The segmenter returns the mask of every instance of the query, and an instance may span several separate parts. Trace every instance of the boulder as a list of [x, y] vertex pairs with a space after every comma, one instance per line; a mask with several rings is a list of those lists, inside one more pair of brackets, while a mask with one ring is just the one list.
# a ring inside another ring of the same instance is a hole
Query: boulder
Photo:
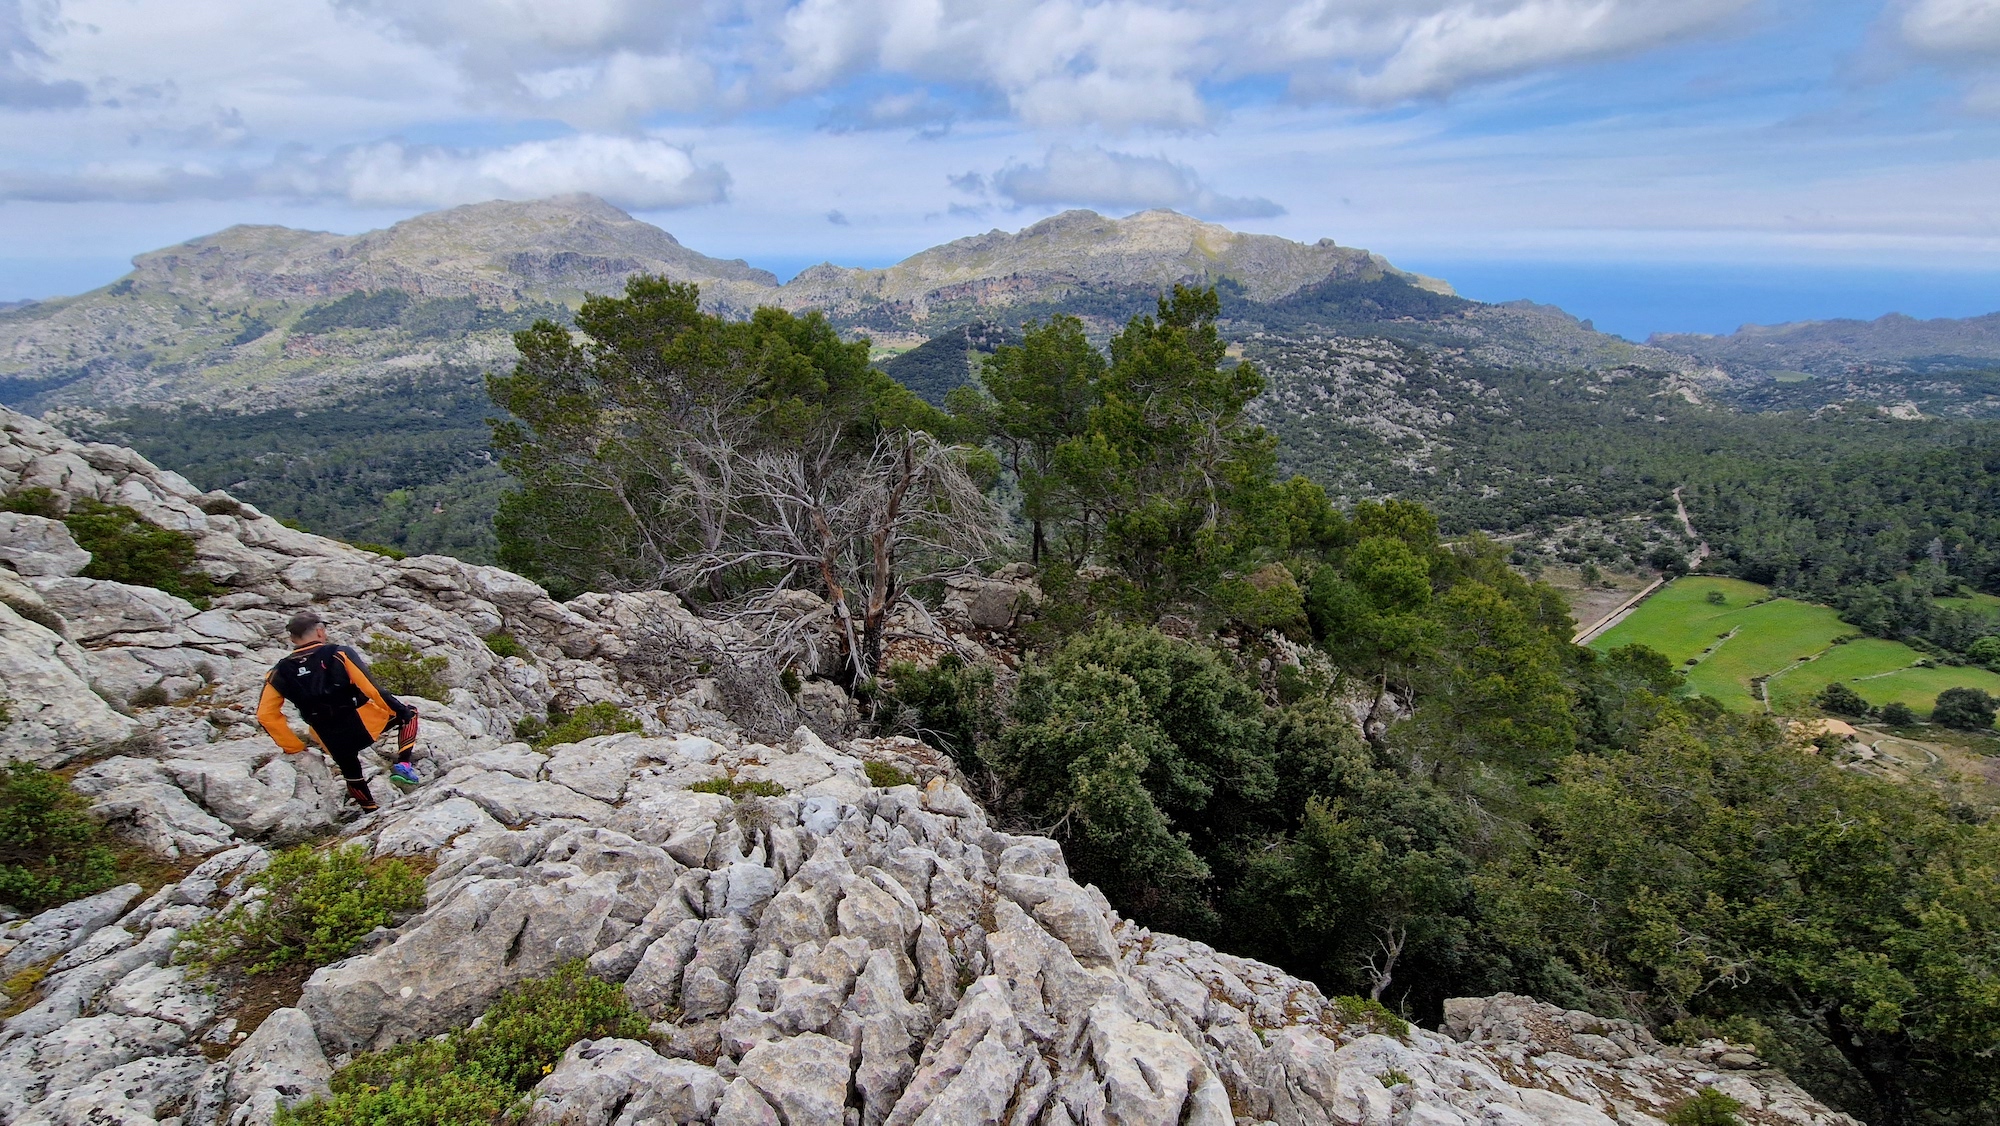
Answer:
[[726, 1087], [725, 1081], [711, 1068], [685, 1060], [663, 1058], [642, 1042], [624, 1039], [585, 1040], [571, 1046], [551, 1073], [534, 1089], [524, 1126], [636, 1126], [653, 1123], [709, 1123]]
[[64, 577], [78, 575], [91, 562], [91, 554], [77, 545], [62, 522], [37, 516], [0, 511], [0, 564], [9, 567], [22, 576], [41, 577]]
[[27, 761], [50, 767], [63, 764], [85, 750], [123, 740], [139, 730], [138, 722], [121, 714], [91, 689], [85, 655], [66, 639], [42, 625], [23, 618], [9, 605], [0, 601], [0, 705], [6, 709], [6, 722], [0, 724], [0, 757], [7, 761]]

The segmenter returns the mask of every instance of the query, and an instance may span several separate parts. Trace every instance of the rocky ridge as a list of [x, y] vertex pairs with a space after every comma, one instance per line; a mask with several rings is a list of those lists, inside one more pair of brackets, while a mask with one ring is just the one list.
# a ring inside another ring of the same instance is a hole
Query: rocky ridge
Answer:
[[[205, 611], [156, 591], [77, 576], [85, 561], [60, 524], [21, 516], [0, 525], [0, 668], [17, 717], [0, 731], [6, 757], [72, 765], [97, 814], [192, 866], [151, 895], [131, 884], [0, 927], [0, 970], [47, 969], [26, 1007], [0, 1025], [0, 1121], [251, 1126], [321, 1089], [346, 1055], [465, 1024], [506, 986], [579, 958], [656, 1018], [651, 1038], [576, 1043], [535, 1090], [527, 1120], [537, 1124], [1200, 1123], [1645, 1124], [1707, 1085], [1743, 1100], [1750, 1123], [1849, 1124], [1742, 1050], [1720, 1042], [1665, 1048], [1639, 1027], [1507, 996], [1449, 1002], [1443, 1030], [1402, 1029], [1270, 967], [1135, 925], [1070, 877], [1056, 842], [997, 828], [956, 783], [948, 761], [913, 740], [840, 738], [837, 700], [785, 737], [751, 735], [722, 711], [728, 686], [700, 676], [683, 685], [640, 673], [632, 648], [664, 627], [720, 645], [733, 641], [660, 594], [589, 595], [561, 605], [521, 577], [433, 556], [396, 562], [294, 531], [114, 447], [77, 445], [32, 418], [0, 412], [0, 493], [29, 485], [124, 504], [197, 537], [202, 568], [230, 591]], [[179, 934], [233, 902], [279, 843], [332, 833], [383, 854], [432, 860], [425, 909], [309, 979], [296, 1003], [245, 1029], [171, 955]], [[447, 702], [424, 701], [426, 785], [350, 822], [323, 762], [279, 754], [249, 717], [284, 612], [309, 603], [345, 638], [388, 635], [449, 659]], [[557, 698], [618, 703], [645, 729], [535, 751], [513, 739], [512, 724]], [[687, 787], [724, 776], [782, 792], [737, 800]], [[499, 658], [480, 639], [504, 627], [532, 656]], [[958, 599], [989, 628], [1004, 615], [986, 591]], [[911, 783], [873, 786], [865, 765], [891, 762]], [[151, 687], [176, 703], [133, 709], [129, 701]]]
[[766, 271], [692, 252], [672, 236], [592, 196], [568, 196], [529, 202], [495, 201], [421, 215], [378, 231], [349, 236], [269, 226], [241, 226], [137, 256], [133, 273], [103, 290], [0, 312], [0, 402], [76, 407], [182, 402], [237, 406], [246, 391], [275, 387], [337, 390], [434, 367], [491, 368], [512, 361], [506, 333], [487, 329], [429, 338], [389, 326], [314, 334], [292, 331], [313, 305], [349, 294], [394, 291], [425, 299], [470, 299], [494, 308], [547, 300], [575, 306], [588, 293], [619, 293], [626, 278], [641, 271], [699, 283], [708, 306], [737, 316], [763, 305], [824, 311], [845, 327], [927, 329], [950, 309], [963, 312], [1061, 300], [1074, 293], [1153, 291], [1180, 281], [1235, 281], [1255, 300], [1271, 300], [1327, 278], [1365, 279], [1394, 274], [1442, 291], [1445, 283], [1404, 273], [1365, 250], [1237, 232], [1168, 211], [1148, 211], [1119, 220], [1072, 210], [1013, 233], [995, 231], [928, 249], [884, 270], [817, 266], [782, 286]]

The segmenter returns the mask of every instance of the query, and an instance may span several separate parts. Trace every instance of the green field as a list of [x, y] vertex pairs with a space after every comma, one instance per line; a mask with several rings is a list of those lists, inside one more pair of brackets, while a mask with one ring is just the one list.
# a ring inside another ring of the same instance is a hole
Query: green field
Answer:
[[[1784, 598], [1771, 599], [1765, 587], [1739, 580], [1692, 575], [1669, 584], [1590, 645], [1602, 651], [1637, 642], [1666, 654], [1685, 672], [1690, 689], [1739, 710], [1763, 709], [1753, 690], [1753, 679], [1766, 676], [1771, 709], [1782, 713], [1798, 711], [1829, 682], [1845, 681], [1873, 705], [1899, 701], [1926, 715], [1942, 689], [1965, 684], [2000, 696], [2000, 675], [1975, 667], [1914, 667], [1923, 655], [1901, 643], [1862, 637], [1835, 645], [1836, 637], [1853, 637], [1857, 631], [1829, 608]], [[1720, 605], [1709, 600], [1711, 591], [1724, 596]]]

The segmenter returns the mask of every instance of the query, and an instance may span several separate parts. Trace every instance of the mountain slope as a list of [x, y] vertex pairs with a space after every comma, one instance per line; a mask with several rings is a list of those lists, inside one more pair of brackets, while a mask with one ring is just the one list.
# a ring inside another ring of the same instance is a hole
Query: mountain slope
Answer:
[[1703, 358], [1737, 374], [1753, 375], [1790, 371], [1822, 376], [1843, 376], [1870, 369], [1924, 373], [1967, 368], [1992, 368], [2000, 358], [2000, 312], [1970, 318], [1922, 320], [1894, 313], [1869, 321], [1847, 319], [1795, 322], [1771, 326], [1747, 325], [1728, 335], [1656, 334], [1648, 341], [1654, 346]]
[[[560, 605], [519, 575], [433, 556], [394, 562], [286, 528], [223, 495], [203, 496], [125, 449], [79, 446], [31, 419], [0, 409], [0, 493], [41, 482], [69, 502], [110, 495], [198, 538], [203, 566], [231, 591], [207, 612], [159, 591], [76, 575], [86, 559], [55, 522], [27, 516], [0, 525], [0, 591], [0, 668], [39, 689], [0, 730], [0, 758], [77, 766], [72, 785], [111, 826], [192, 868], [148, 897], [135, 882], [5, 925], [3, 953], [19, 993], [0, 1053], [0, 1103], [9, 1121], [268, 1126], [280, 1108], [323, 1093], [350, 1056], [464, 1028], [505, 989], [578, 961], [654, 1021], [647, 1037], [533, 1045], [560, 1058], [525, 1077], [524, 1123], [1141, 1123], [1497, 1123], [1585, 1126], [1652, 1121], [1712, 1085], [1741, 1100], [1751, 1126], [1855, 1126], [1746, 1050], [1719, 1040], [1669, 1048], [1641, 1026], [1507, 995], [1445, 1001], [1441, 1030], [1423, 1029], [1255, 961], [1136, 925], [1072, 876], [1056, 840], [1004, 831], [964, 791], [948, 757], [910, 738], [842, 738], [823, 718], [762, 739], [739, 723], [711, 675], [745, 644], [738, 627], [700, 621], [666, 593], [590, 594]], [[308, 604], [360, 645], [412, 644], [443, 661], [447, 700], [424, 700], [419, 764], [428, 783], [407, 794], [382, 784], [381, 811], [354, 819], [320, 754], [283, 755], [251, 719], [287, 612]], [[175, 953], [197, 924], [257, 901], [256, 873], [285, 842], [328, 839], [412, 862], [426, 884], [422, 906], [301, 981], [273, 972], [252, 999]], [[530, 750], [512, 727], [559, 700], [623, 708], [643, 729]], [[107, 704], [150, 690], [172, 701], [120, 714]], [[826, 604], [792, 600], [807, 626], [829, 624]], [[670, 661], [630, 659], [658, 647], [663, 627], [677, 639]], [[503, 658], [485, 641], [501, 628], [521, 647]]]
[[[747, 312], [775, 288], [776, 277], [738, 261], [712, 259], [683, 247], [670, 235], [588, 195], [519, 203], [495, 202], [422, 215], [388, 228], [352, 237], [266, 226], [240, 226], [136, 257], [134, 272], [103, 290], [0, 313], [0, 401], [39, 406], [187, 402], [244, 404], [281, 388], [288, 398], [323, 388], [346, 388], [395, 373], [441, 365], [494, 366], [512, 356], [506, 332], [580, 301], [586, 292], [616, 291], [632, 273], [651, 272], [699, 282], [712, 305]], [[386, 293], [408, 298], [393, 316], [316, 332], [297, 331], [303, 315], [334, 300]]]

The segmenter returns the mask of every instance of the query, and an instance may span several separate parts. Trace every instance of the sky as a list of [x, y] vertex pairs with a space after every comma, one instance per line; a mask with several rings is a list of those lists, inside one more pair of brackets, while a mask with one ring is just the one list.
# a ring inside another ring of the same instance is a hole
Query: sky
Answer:
[[359, 232], [444, 205], [593, 191], [711, 255], [746, 258], [786, 276], [818, 261], [880, 266], [950, 238], [1023, 226], [1071, 206], [1118, 214], [1165, 206], [1242, 229], [1369, 248], [1481, 298], [1551, 301], [1627, 336], [1826, 316], [1966, 315], [2000, 309], [2000, 0], [299, 0], [0, 0], [0, 301], [81, 291], [114, 280], [134, 254], [242, 222]]

